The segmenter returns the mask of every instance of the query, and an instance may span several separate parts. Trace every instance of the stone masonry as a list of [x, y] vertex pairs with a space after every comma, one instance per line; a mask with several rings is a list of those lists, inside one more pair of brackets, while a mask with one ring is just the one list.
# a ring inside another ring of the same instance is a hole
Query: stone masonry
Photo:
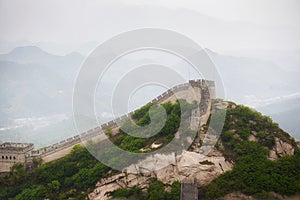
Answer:
[[[118, 128], [121, 123], [130, 118], [133, 113], [132, 111], [126, 115], [120, 117], [85, 132], [52, 145], [36, 150], [34, 150], [33, 144], [19, 143], [4, 143], [0, 145], [0, 172], [9, 172], [14, 163], [22, 163], [26, 166], [31, 162], [33, 158], [42, 158], [44, 162], [49, 162], [63, 157], [69, 153], [74, 145], [82, 145], [87, 141], [96, 139], [103, 138], [103, 132], [108, 128], [115, 130]], [[215, 86], [213, 81], [205, 80], [191, 80], [187, 83], [181, 84], [174, 87], [168, 90], [150, 102], [160, 104], [168, 101], [173, 102], [177, 99], [186, 99], [189, 103], [189, 89], [193, 89], [199, 99], [200, 105], [200, 112], [205, 113], [210, 104], [210, 100], [215, 98]]]

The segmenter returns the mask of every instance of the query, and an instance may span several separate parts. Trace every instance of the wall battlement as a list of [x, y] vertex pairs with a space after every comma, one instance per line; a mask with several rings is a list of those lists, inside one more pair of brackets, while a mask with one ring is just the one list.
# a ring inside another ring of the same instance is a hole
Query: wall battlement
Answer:
[[30, 143], [13, 143], [7, 142], [0, 145], [0, 153], [5, 152], [15, 152], [22, 153], [27, 152], [27, 151], [32, 149], [33, 147], [34, 149], [34, 145]]
[[7, 142], [0, 145], [0, 172], [6, 172], [10, 171], [10, 168], [16, 163], [24, 163], [26, 166], [26, 164], [31, 157], [32, 156], [32, 152], [34, 149], [34, 145], [30, 143], [9, 143]]
[[[107, 128], [114, 129], [118, 127], [124, 122], [130, 118], [134, 112], [134, 111], [126, 114], [108, 122], [73, 137], [68, 138], [64, 140], [49, 146], [35, 150], [33, 144], [19, 143], [4, 143], [0, 145], [0, 153], [3, 152], [3, 156], [6, 158], [4, 154], [10, 153], [17, 153], [21, 155], [24, 154], [24, 159], [15, 160], [21, 162], [26, 162], [25, 157], [31, 159], [37, 157], [44, 158], [48, 161], [54, 160], [64, 156], [65, 154], [60, 154], [60, 152], [64, 151], [68, 153], [69, 149], [75, 145], [80, 144], [102, 134]], [[188, 90], [190, 87], [195, 88], [199, 90], [201, 94], [200, 107], [200, 113], [205, 113], [209, 105], [211, 99], [215, 98], [215, 86], [214, 81], [204, 80], [191, 80], [187, 83], [179, 84], [168, 90], [152, 100], [151, 103], [159, 104], [164, 102], [172, 97], [177, 93]], [[6, 163], [10, 163], [4, 167], [5, 158], [3, 161], [0, 166], [0, 172], [9, 170], [13, 163], [8, 162]], [[68, 149], [68, 151], [65, 150]], [[51, 157], [51, 159], [48, 158]]]

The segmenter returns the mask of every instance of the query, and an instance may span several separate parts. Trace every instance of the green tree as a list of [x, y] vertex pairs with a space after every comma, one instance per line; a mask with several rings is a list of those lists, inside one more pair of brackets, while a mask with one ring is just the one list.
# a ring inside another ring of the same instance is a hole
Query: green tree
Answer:
[[111, 128], [107, 128], [104, 133], [105, 133], [106, 136], [111, 137], [113, 133], [112, 129]]
[[61, 186], [60, 182], [56, 180], [53, 180], [53, 181], [47, 184], [47, 185], [51, 191], [51, 192], [55, 192], [59, 191], [59, 190]]
[[148, 193], [147, 200], [161, 200], [165, 199], [165, 189], [163, 183], [158, 181], [155, 181], [148, 189]]
[[27, 180], [28, 176], [29, 176], [25, 169], [24, 165], [20, 163], [18, 163], [14, 164], [11, 168], [10, 177], [9, 176], [10, 180], [10, 184], [13, 185], [17, 185], [22, 183]]
[[34, 169], [35, 168], [36, 168], [42, 164], [43, 160], [42, 159], [38, 157], [39, 158], [33, 158], [32, 160]]
[[178, 181], [176, 181], [172, 184], [171, 189], [171, 190], [167, 197], [168, 200], [180, 200], [181, 185], [180, 184]]
[[38, 186], [37, 186], [32, 189], [26, 189], [22, 191], [22, 192], [15, 197], [15, 200], [41, 200], [45, 199], [47, 192], [45, 187], [41, 185], [40, 185]]

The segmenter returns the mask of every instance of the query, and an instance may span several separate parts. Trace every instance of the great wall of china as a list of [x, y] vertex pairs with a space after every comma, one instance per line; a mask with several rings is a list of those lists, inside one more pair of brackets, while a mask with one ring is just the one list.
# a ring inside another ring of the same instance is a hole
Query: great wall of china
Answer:
[[[100, 135], [103, 135], [104, 131], [109, 128], [112, 129], [116, 129], [125, 121], [130, 118], [134, 111], [127, 114], [89, 130], [83, 133], [43, 148], [35, 150], [33, 144], [13, 143], [4, 143], [0, 145], [0, 172], [6, 172], [10, 171], [11, 166], [15, 163], [23, 163], [30, 169], [33, 158], [41, 158], [45, 162], [49, 162], [60, 158], [66, 155], [70, 152], [74, 145], [80, 144], [81, 145], [87, 141], [92, 140]], [[209, 103], [211, 98], [215, 98], [215, 86], [213, 81], [203, 80], [191, 80], [187, 83], [184, 83], [173, 87], [157, 97], [150, 102], [160, 104], [168, 101], [173, 102], [177, 99], [185, 99], [189, 102], [195, 100], [189, 97], [189, 89], [193, 89], [199, 100], [200, 104], [200, 113], [205, 113], [209, 107]]]

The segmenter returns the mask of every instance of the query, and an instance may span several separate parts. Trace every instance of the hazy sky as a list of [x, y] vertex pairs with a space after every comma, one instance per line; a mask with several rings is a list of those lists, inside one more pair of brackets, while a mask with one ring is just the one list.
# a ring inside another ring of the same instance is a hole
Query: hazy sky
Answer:
[[183, 33], [195, 40], [205, 47], [220, 51], [236, 49], [282, 49], [286, 50], [293, 49], [300, 49], [300, 0], [294, 0], [211, 0], [207, 1], [195, 0], [153, 0], [149, 1], [143, 0], [96, 1], [76, 0], [50, 0], [46, 1], [34, 0], [0, 0], [0, 41], [20, 41], [43, 42], [63, 44], [79, 44], [92, 41], [101, 42], [121, 32], [144, 27], [166, 28]]
[[[300, 1], [296, 0], [225, 0], [208, 0], [210, 1], [199, 0], [193, 1], [189, 0], [185, 1], [171, 0], [154, 0], [150, 1], [144, 0], [132, 0], [131, 3], [133, 4], [142, 5], [148, 3], [155, 5], [165, 6], [165, 7], [178, 9], [179, 8], [184, 8], [193, 9], [207, 15], [216, 17], [222, 19], [240, 21], [245, 21], [257, 24], [266, 25], [272, 25], [276, 26], [281, 25], [286, 25], [300, 29], [299, 17], [300, 19]], [[126, 0], [122, 0], [122, 2], [129, 2]]]
[[[292, 110], [298, 106], [299, 98], [300, 48], [300, 0], [159, 0], [104, 0], [100, 1], [90, 0], [0, 0], [0, 54], [4, 54], [19, 46], [35, 45], [52, 54], [63, 55], [77, 50], [85, 56], [98, 45], [114, 36], [123, 32], [145, 27], [167, 29], [181, 33], [192, 39], [203, 47], [224, 55], [232, 55], [236, 57], [222, 56], [212, 53], [219, 69], [223, 69], [222, 77], [228, 99], [241, 103], [255, 106], [271, 104], [285, 100], [295, 100], [294, 106], [290, 103], [283, 104], [277, 107]], [[39, 84], [35, 90], [15, 86], [15, 72], [11, 72], [11, 81], [6, 81], [14, 90], [10, 91], [12, 95], [2, 95], [10, 98], [6, 107], [8, 111], [5, 120], [12, 117], [14, 110], [18, 115], [22, 109], [26, 111], [30, 109], [25, 102], [32, 102], [30, 93], [37, 102], [35, 95], [44, 94], [44, 87], [40, 93]], [[169, 61], [177, 62], [174, 57], [157, 57], [157, 63], [169, 64]], [[118, 66], [128, 69], [136, 60], [125, 59]], [[179, 62], [178, 67], [183, 67], [179, 72], [189, 78], [191, 73]], [[299, 134], [299, 128], [291, 125], [289, 116], [287, 126], [293, 132]], [[59, 132], [55, 123], [53, 132], [59, 133], [68, 130], [73, 130], [62, 125]], [[146, 102], [143, 98], [145, 93], [136, 94], [137, 99], [141, 96], [142, 101], [136, 101], [140, 106]], [[43, 84], [43, 77], [51, 77], [51, 73], [47, 74], [42, 73], [41, 79]], [[118, 67], [111, 75], [118, 71], [121, 77], [124, 73]], [[138, 54], [136, 58], [143, 60], [146, 54]], [[34, 118], [30, 118], [20, 122], [28, 124]], [[12, 127], [24, 125], [17, 121]], [[30, 139], [26, 132], [21, 131], [25, 138]], [[53, 121], [52, 118], [45, 118], [46, 123]], [[26, 78], [34, 80], [31, 75], [31, 71], [27, 71], [30, 75]], [[64, 120], [64, 116], [57, 115], [54, 117]], [[112, 75], [106, 77], [112, 82], [116, 82], [111, 79]], [[57, 90], [54, 86], [52, 91], [55, 95]], [[252, 58], [237, 58], [237, 56], [243, 56]], [[295, 114], [294, 121], [300, 121]], [[99, 94], [108, 95], [101, 90]], [[101, 104], [103, 99], [97, 98]], [[41, 121], [37, 115], [36, 121]], [[7, 111], [2, 109], [1, 114]], [[104, 103], [102, 107], [108, 107]], [[51, 131], [48, 126], [47, 132]], [[131, 108], [135, 106], [134, 101]], [[2, 69], [12, 69], [8, 67]], [[62, 111], [67, 113], [72, 111]]]

